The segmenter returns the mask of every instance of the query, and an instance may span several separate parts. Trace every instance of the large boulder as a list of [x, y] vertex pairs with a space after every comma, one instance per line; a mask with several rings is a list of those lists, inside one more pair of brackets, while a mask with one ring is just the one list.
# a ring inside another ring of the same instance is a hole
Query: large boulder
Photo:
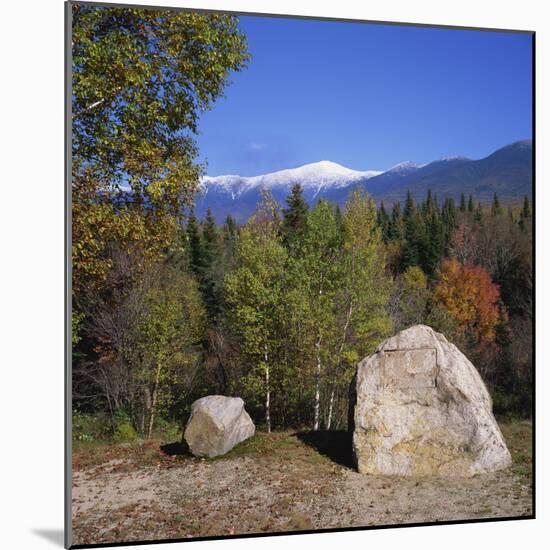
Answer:
[[184, 437], [193, 455], [201, 457], [212, 457], [225, 454], [239, 443], [254, 435], [255, 427], [250, 417], [244, 408], [244, 403], [242, 399], [216, 395], [210, 395], [197, 400], [191, 405], [191, 414], [186, 426]]
[[400, 332], [382, 343], [375, 352], [360, 362], [351, 388], [353, 420], [353, 448], [359, 473], [382, 475], [464, 477], [505, 468], [511, 465], [511, 457], [492, 412], [491, 398], [477, 370], [463, 354], [441, 334], [424, 325], [417, 325]]

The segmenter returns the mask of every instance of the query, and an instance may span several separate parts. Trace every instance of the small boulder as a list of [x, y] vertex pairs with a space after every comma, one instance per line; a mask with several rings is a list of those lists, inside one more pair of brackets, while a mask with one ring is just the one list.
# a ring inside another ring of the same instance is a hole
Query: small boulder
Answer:
[[192, 454], [199, 457], [212, 457], [225, 454], [236, 445], [254, 435], [255, 427], [250, 417], [244, 408], [244, 403], [242, 399], [216, 395], [212, 395], [196, 400], [191, 407], [191, 414], [186, 426], [184, 437]]
[[353, 449], [359, 473], [383, 475], [465, 477], [506, 468], [511, 465], [511, 457], [492, 411], [491, 398], [476, 368], [459, 350], [442, 335], [425, 325], [417, 325], [400, 332], [382, 343], [375, 352], [360, 362], [350, 389], [353, 417]]

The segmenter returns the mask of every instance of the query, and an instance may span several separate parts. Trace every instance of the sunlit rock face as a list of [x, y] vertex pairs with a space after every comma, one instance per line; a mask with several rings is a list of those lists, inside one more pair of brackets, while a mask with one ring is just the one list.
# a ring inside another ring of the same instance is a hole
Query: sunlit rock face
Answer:
[[225, 454], [236, 445], [254, 435], [255, 427], [250, 417], [244, 408], [244, 403], [242, 399], [217, 395], [211, 395], [199, 399], [192, 404], [190, 417], [186, 426], [184, 437], [192, 454], [201, 457], [212, 457]]
[[424, 325], [417, 325], [400, 332], [382, 343], [375, 352], [360, 362], [352, 386], [353, 449], [359, 473], [386, 475], [464, 477], [505, 468], [511, 465], [511, 457], [492, 412], [491, 398], [477, 370], [463, 354], [441, 334]]

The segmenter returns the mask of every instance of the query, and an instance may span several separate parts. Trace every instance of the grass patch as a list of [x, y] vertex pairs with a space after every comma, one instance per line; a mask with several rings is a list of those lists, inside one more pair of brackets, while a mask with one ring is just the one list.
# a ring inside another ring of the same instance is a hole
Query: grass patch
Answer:
[[113, 445], [113, 441], [105, 439], [96, 439], [92, 440], [73, 440], [72, 445], [73, 457], [75, 454], [88, 453], [93, 453], [97, 452], [103, 448]]
[[[312, 444], [310, 439], [304, 436], [304, 432], [273, 432], [269, 433], [263, 432], [257, 432], [254, 436], [240, 443], [226, 454], [207, 459], [211, 461], [228, 460], [248, 456], [257, 461], [275, 463], [280, 465], [291, 464], [296, 467], [300, 465], [309, 467], [334, 466], [335, 462], [342, 463], [334, 456], [325, 452], [325, 448]], [[348, 452], [351, 454], [351, 447]]]
[[[73, 466], [74, 470], [96, 467], [111, 461], [124, 462], [127, 469], [157, 465], [170, 467], [186, 460], [204, 460], [211, 462], [230, 460], [245, 457], [250, 457], [257, 461], [297, 466], [301, 465], [311, 467], [331, 466], [340, 461], [326, 452], [326, 436], [322, 435], [323, 444], [319, 445], [309, 437], [304, 437], [304, 433], [284, 432], [257, 432], [254, 436], [240, 443], [226, 454], [203, 459], [191, 455], [186, 444], [179, 441], [166, 444], [158, 435], [150, 440], [138, 440], [126, 442], [114, 442], [110, 440], [77, 441], [73, 442]], [[121, 465], [112, 467], [119, 469], [125, 467]]]
[[304, 445], [297, 439], [293, 433], [287, 432], [273, 432], [269, 433], [263, 432], [256, 432], [255, 435], [242, 442], [235, 446], [232, 450], [225, 454], [208, 459], [212, 461], [235, 458], [243, 456], [251, 456], [255, 457], [270, 456], [281, 451], [290, 451], [303, 449]]
[[[77, 450], [99, 446], [99, 447], [116, 443], [137, 441], [144, 438], [144, 434], [137, 431], [128, 416], [122, 413], [117, 414], [111, 419], [107, 414], [86, 414], [74, 409], [72, 416], [72, 433], [73, 447]], [[182, 430], [181, 423], [169, 420], [158, 418], [153, 429], [152, 439], [158, 439], [165, 443], [181, 438]]]
[[511, 421], [502, 423], [500, 427], [513, 460], [512, 471], [523, 479], [532, 477], [532, 425], [531, 421], [525, 420], [513, 420]]
[[98, 441], [81, 443], [73, 447], [73, 469], [78, 470], [100, 466], [112, 461], [121, 462], [112, 467], [112, 471], [131, 471], [137, 468], [155, 465], [170, 467], [176, 466], [183, 460], [193, 459], [189, 454], [168, 454], [162, 451], [163, 441], [157, 438], [153, 438], [149, 440], [142, 440], [126, 443], [114, 443], [110, 441]]
[[[185, 460], [202, 460], [191, 455], [186, 445], [178, 441], [166, 444], [158, 435], [148, 440], [138, 440], [129, 442], [119, 443], [109, 440], [73, 441], [73, 466], [75, 470], [97, 466], [113, 460], [120, 460], [129, 461], [134, 466], [147, 466], [156, 464], [169, 465]], [[256, 459], [269, 458], [281, 458], [291, 460], [308, 456], [310, 461], [324, 460], [319, 454], [308, 452], [306, 446], [291, 432], [278, 432], [269, 434], [264, 432], [257, 432], [254, 436], [240, 443], [227, 453], [223, 455], [204, 459], [210, 461], [228, 460], [245, 456], [250, 456]]]
[[[239, 444], [226, 454], [204, 460], [213, 462], [248, 457], [264, 463], [291, 464], [297, 468], [301, 465], [311, 467], [335, 466], [339, 465], [353, 469], [351, 445], [349, 433], [336, 432], [258, 432], [252, 437]], [[111, 440], [73, 441], [73, 466], [75, 470], [97, 466], [111, 461], [124, 462], [129, 470], [133, 468], [155, 465], [170, 467], [187, 460], [202, 460], [192, 456], [185, 445], [178, 441], [167, 444], [157, 433], [155, 438], [114, 444]], [[512, 471], [527, 483], [532, 474], [532, 422], [515, 420], [502, 423], [500, 427], [513, 459]]]

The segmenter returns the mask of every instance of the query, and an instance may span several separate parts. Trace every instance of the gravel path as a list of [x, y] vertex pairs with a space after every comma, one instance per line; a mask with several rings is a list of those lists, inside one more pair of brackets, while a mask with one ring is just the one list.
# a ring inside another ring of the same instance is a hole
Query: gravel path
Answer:
[[326, 456], [323, 445], [311, 445], [292, 434], [280, 434], [260, 441], [259, 445], [217, 460], [202, 460], [149, 452], [146, 461], [133, 462], [132, 454], [75, 470], [73, 489], [73, 523], [75, 544], [229, 535], [235, 534], [334, 528], [469, 519], [527, 516], [531, 514], [531, 476], [515, 469], [457, 480], [427, 478], [415, 479], [360, 475], [340, 456]]

